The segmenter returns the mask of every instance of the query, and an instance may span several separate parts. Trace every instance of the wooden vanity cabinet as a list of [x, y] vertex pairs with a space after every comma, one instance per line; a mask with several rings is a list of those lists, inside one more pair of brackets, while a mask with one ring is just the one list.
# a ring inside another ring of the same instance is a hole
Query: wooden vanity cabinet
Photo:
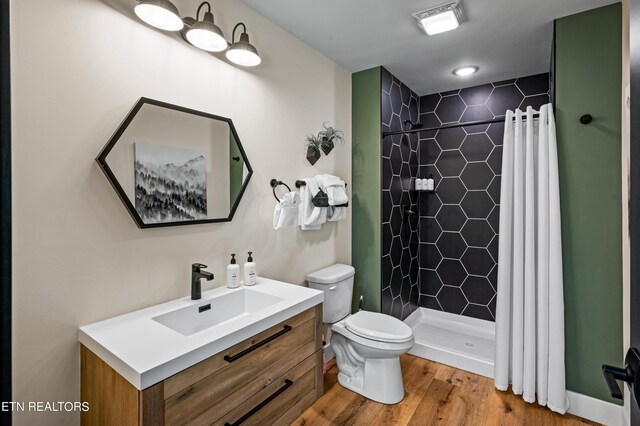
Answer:
[[82, 425], [223, 425], [227, 426], [250, 425], [289, 424], [323, 394], [322, 329], [322, 305], [320, 304], [256, 335], [232, 347], [141, 391], [137, 389], [85, 346], [81, 346], [81, 400], [89, 402], [90, 410], [81, 414]]

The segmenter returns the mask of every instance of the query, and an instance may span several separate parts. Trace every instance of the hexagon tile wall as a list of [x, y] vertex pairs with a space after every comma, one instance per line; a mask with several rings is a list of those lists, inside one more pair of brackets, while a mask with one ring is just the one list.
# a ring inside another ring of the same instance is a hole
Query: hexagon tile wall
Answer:
[[[419, 176], [432, 174], [435, 180], [437, 194], [419, 194], [420, 273], [419, 284], [421, 306], [493, 321], [495, 317], [495, 304], [497, 269], [499, 205], [502, 144], [504, 124], [498, 123], [490, 125], [468, 126], [419, 134]], [[448, 124], [493, 119], [504, 115], [507, 109], [523, 109], [530, 105], [536, 109], [549, 102], [549, 79], [547, 73], [420, 97], [420, 122], [427, 128]]]
[[[419, 306], [419, 258], [418, 209], [416, 193], [410, 190], [411, 183], [418, 173], [418, 135], [385, 137], [382, 141], [382, 283], [381, 312], [404, 319]], [[401, 130], [406, 120], [416, 123], [419, 117], [419, 97], [405, 85], [383, 68], [381, 72], [381, 119], [383, 132]]]
[[[494, 321], [497, 273], [498, 229], [503, 123], [470, 126], [420, 133], [419, 140], [417, 135], [385, 137], [382, 141], [382, 304], [382, 312], [404, 319], [419, 306]], [[504, 115], [507, 109], [525, 109], [530, 105], [536, 109], [549, 102], [549, 79], [546, 73], [419, 97], [409, 88], [382, 67], [381, 74], [381, 119], [383, 131], [402, 130], [405, 121], [419, 122], [428, 128], [448, 124], [494, 119]], [[435, 178], [437, 194], [417, 193], [410, 190], [413, 178], [431, 175]]]

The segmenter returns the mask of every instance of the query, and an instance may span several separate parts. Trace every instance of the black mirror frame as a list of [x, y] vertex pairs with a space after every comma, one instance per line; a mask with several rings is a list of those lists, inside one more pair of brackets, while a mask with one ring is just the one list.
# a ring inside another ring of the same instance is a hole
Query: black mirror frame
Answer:
[[[228, 222], [232, 220], [249, 182], [253, 174], [253, 170], [249, 162], [234, 125], [231, 119], [175, 105], [145, 97], [141, 97], [132, 109], [128, 114], [96, 158], [96, 161], [138, 227], [142, 229], [210, 223]], [[222, 121], [227, 123], [237, 143], [241, 154], [248, 171], [247, 175], [232, 207], [227, 218], [202, 219], [161, 223], [144, 223], [131, 201], [113, 173], [106, 161], [107, 156], [119, 140], [138, 112], [145, 104], [152, 105], [199, 116], [215, 120]]]

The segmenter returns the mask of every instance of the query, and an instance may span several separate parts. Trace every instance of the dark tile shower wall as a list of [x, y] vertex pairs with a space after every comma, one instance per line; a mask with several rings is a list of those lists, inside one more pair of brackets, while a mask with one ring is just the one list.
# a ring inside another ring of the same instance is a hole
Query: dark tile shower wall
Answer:
[[[497, 269], [499, 206], [502, 145], [504, 126], [502, 122], [421, 133], [419, 142], [419, 176], [425, 177], [432, 173], [435, 180], [437, 194], [419, 193], [420, 272], [419, 276], [420, 306], [493, 321], [495, 316]], [[529, 105], [536, 109], [549, 102], [549, 79], [546, 73], [420, 97], [420, 122], [427, 128], [448, 124], [493, 119], [504, 115], [507, 110], [526, 109]]]
[[[410, 191], [412, 180], [417, 176], [419, 167], [418, 150], [418, 135], [385, 137], [382, 141], [382, 257], [382, 287], [381, 308], [382, 312], [401, 319], [405, 318], [418, 307], [419, 297], [419, 258], [418, 209], [416, 192]], [[381, 119], [383, 131], [400, 131], [406, 120], [416, 123], [419, 119], [419, 96], [382, 67], [381, 74]]]

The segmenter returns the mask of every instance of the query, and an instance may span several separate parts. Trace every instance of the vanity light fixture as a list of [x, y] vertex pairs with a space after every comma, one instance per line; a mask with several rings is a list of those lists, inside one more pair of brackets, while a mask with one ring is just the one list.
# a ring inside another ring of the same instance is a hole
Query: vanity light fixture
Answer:
[[167, 31], [179, 31], [183, 28], [184, 24], [175, 5], [170, 0], [143, 0], [138, 2], [134, 9], [135, 14], [144, 22], [154, 27]]
[[[202, 2], [197, 9], [195, 18], [191, 17], [180, 18], [178, 10], [170, 0], [138, 0], [134, 10], [137, 16], [146, 23], [152, 26], [165, 31], [178, 31], [185, 41], [198, 48], [213, 53], [226, 51], [226, 56], [228, 60], [237, 65], [249, 67], [256, 66], [262, 62], [256, 48], [249, 42], [249, 36], [244, 23], [239, 23], [234, 27], [231, 43], [227, 42], [220, 27], [215, 24], [211, 5], [209, 1]], [[242, 32], [237, 42], [235, 39], [235, 32], [242, 25]], [[205, 5], [207, 9], [202, 18], [199, 18]]]
[[452, 71], [453, 74], [457, 76], [463, 77], [471, 75], [475, 73], [479, 70], [479, 67], [474, 65], [469, 65], [465, 66], [462, 66], [457, 68]]
[[456, 1], [411, 14], [418, 23], [418, 25], [427, 35], [432, 35], [452, 30], [456, 28], [465, 21], [465, 15], [460, 1]]
[[[211, 52], [220, 52], [227, 49], [228, 44], [224, 37], [222, 30], [214, 23], [214, 17], [211, 11], [211, 4], [206, 1], [201, 3], [196, 12], [196, 21], [186, 32], [185, 36], [188, 42], [197, 47], [203, 50]], [[209, 9], [204, 15], [203, 19], [199, 20], [201, 10], [205, 5]]]
[[[244, 23], [238, 23], [234, 28], [232, 35], [232, 43], [229, 49], [226, 53], [226, 57], [232, 62], [238, 65], [250, 67], [255, 66], [261, 63], [261, 59], [255, 47], [250, 44], [248, 35], [246, 31], [246, 27]], [[243, 26], [243, 32], [241, 33], [239, 41], [235, 42], [235, 33], [239, 26]]]

